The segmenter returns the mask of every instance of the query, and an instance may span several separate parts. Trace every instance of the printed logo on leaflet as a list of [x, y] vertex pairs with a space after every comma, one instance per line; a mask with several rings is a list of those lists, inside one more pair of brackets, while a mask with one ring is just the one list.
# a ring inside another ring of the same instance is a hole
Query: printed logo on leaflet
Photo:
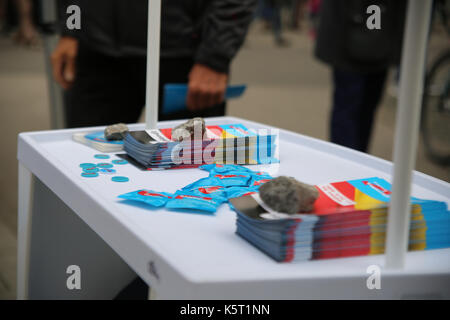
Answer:
[[326, 184], [322, 185], [316, 186], [331, 199], [335, 202], [342, 206], [348, 206], [353, 205], [356, 203], [350, 199], [336, 189], [333, 185], [329, 184]]
[[151, 193], [147, 191], [143, 190], [142, 190], [137, 193], [140, 195], [144, 196], [148, 196], [165, 197], [170, 198], [172, 197], [163, 194], [155, 193]]
[[212, 131], [211, 129], [207, 127], [205, 131], [205, 140], [208, 139], [220, 139], [221, 135], [221, 131], [219, 131], [216, 129], [214, 128]]
[[235, 130], [244, 134], [248, 134], [248, 131], [246, 131], [241, 128], [236, 127], [234, 126], [230, 126], [231, 129], [235, 129]]
[[178, 195], [174, 198], [179, 199], [190, 198], [199, 199], [208, 200], [212, 200], [212, 198], [208, 197], [204, 197], [189, 195]]
[[159, 142], [170, 142], [171, 140], [166, 137], [159, 129], [152, 129], [150, 130], [145, 130], [148, 135], [156, 141]]
[[385, 196], [390, 196], [392, 192], [391, 191], [384, 188], [377, 183], [376, 182], [362, 181], [363, 184], [370, 187], [379, 193], [380, 193]]
[[247, 176], [243, 175], [222, 175], [216, 174], [218, 175], [213, 176], [221, 179], [231, 178], [240, 177], [247, 178]]
[[214, 192], [222, 188], [223, 187], [217, 186], [211, 186], [209, 187], [201, 187], [197, 190], [200, 190], [198, 191], [205, 194], [209, 194]]
[[263, 184], [271, 180], [269, 179], [261, 179], [263, 180], [255, 181], [253, 185], [256, 186]]

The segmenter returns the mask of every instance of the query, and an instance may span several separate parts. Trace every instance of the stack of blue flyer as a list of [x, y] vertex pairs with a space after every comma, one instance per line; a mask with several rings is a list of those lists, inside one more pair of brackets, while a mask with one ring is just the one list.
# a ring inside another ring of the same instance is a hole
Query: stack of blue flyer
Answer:
[[[382, 178], [373, 177], [362, 179], [338, 182], [315, 186], [319, 192], [319, 197], [316, 201], [312, 212], [292, 215], [275, 212], [266, 206], [257, 193], [230, 200], [231, 207], [237, 212], [237, 234], [277, 261], [282, 262], [311, 260], [379, 254], [384, 253], [388, 210], [392, 186]], [[409, 250], [426, 250], [450, 247], [450, 213], [445, 202], [433, 200], [425, 200], [412, 197], [411, 217], [409, 229]]]
[[206, 126], [206, 131], [203, 137], [195, 137], [191, 140], [178, 142], [171, 139], [172, 128], [150, 130], [130, 131], [124, 139], [124, 149], [129, 157], [133, 159], [148, 170], [154, 170], [197, 167], [201, 165], [214, 163], [219, 164], [227, 163], [242, 164], [266, 164], [279, 162], [276, 157], [277, 137], [266, 130], [261, 134], [240, 124]]
[[73, 140], [93, 148], [102, 152], [118, 152], [124, 149], [123, 148], [124, 142], [120, 140], [107, 140], [104, 135], [104, 131], [99, 131], [95, 132], [81, 133], [76, 133], [72, 135]]

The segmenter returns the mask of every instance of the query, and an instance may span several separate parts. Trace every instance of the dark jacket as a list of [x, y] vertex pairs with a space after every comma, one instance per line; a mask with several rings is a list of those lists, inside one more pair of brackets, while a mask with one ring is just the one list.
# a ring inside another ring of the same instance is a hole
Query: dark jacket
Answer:
[[[162, 0], [161, 32], [161, 58], [192, 57], [195, 62], [204, 64], [220, 72], [228, 72], [230, 63], [243, 42], [256, 5], [257, 0]], [[147, 26], [147, 0], [62, 0], [60, 4], [62, 34], [76, 37], [85, 45], [94, 50], [110, 56], [120, 57], [125, 56], [141, 56], [146, 54]], [[65, 22], [68, 16], [65, 9], [72, 4], [80, 5], [81, 13], [81, 30], [71, 31], [67, 29]]]
[[[346, 71], [362, 73], [378, 72], [386, 69], [392, 64], [398, 64], [400, 60], [406, 9], [406, 0], [322, 0], [319, 25], [315, 50], [315, 54], [317, 58], [333, 67]], [[369, 30], [366, 25], [366, 20], [371, 15], [366, 13], [367, 7], [372, 4], [379, 5], [381, 10], [381, 29]]]

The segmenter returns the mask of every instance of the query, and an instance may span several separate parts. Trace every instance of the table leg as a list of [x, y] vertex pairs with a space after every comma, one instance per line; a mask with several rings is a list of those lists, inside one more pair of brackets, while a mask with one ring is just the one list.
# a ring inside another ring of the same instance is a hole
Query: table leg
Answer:
[[[17, 280], [17, 299], [111, 299], [136, 276], [127, 264], [74, 212], [44, 184], [26, 168], [19, 163], [18, 253]], [[79, 282], [80, 286], [72, 285]]]
[[32, 219], [33, 185], [33, 177], [30, 171], [20, 163], [18, 165], [18, 231], [17, 274], [17, 299], [28, 299], [28, 284], [30, 260], [30, 249], [31, 229]]

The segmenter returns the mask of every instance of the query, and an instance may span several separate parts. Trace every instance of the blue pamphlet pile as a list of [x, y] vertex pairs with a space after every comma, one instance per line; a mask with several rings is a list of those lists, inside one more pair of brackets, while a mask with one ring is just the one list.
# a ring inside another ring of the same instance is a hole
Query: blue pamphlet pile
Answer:
[[[282, 213], [274, 212], [263, 203], [258, 194], [249, 195], [230, 200], [230, 205], [237, 213], [237, 234], [277, 261], [282, 262], [311, 260], [355, 256], [382, 254], [385, 249], [385, 242], [388, 205], [391, 193], [391, 185], [382, 178], [373, 177], [362, 179], [338, 182], [315, 186], [319, 192], [319, 196], [311, 213], [290, 215]], [[412, 197], [411, 220], [409, 228], [409, 250], [426, 250], [450, 247], [450, 213], [445, 202], [419, 199]]]
[[275, 158], [276, 152], [276, 135], [267, 130], [260, 132], [249, 129], [241, 124], [232, 124], [228, 125], [216, 125], [206, 126], [206, 131], [204, 137], [195, 137], [191, 140], [178, 142], [172, 140], [172, 129], [168, 128], [148, 130], [130, 131], [124, 139], [124, 149], [131, 158], [148, 170], [158, 170], [199, 167], [204, 164], [212, 163], [265, 164], [280, 162]]
[[118, 152], [123, 150], [123, 141], [119, 140], [109, 141], [104, 136], [104, 131], [97, 131], [99, 132], [79, 133], [75, 133], [72, 138], [76, 141], [86, 145], [102, 152]]

